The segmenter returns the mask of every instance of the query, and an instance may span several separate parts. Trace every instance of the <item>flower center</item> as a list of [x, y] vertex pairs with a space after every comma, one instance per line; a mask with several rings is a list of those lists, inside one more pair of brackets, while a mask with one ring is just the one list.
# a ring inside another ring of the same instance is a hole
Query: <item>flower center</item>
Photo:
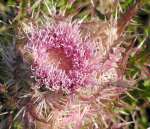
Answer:
[[72, 69], [72, 62], [71, 58], [67, 57], [62, 48], [54, 48], [56, 49], [52, 49], [48, 50], [48, 63], [57, 64], [59, 69], [65, 70], [66, 73], [70, 72], [68, 71]]

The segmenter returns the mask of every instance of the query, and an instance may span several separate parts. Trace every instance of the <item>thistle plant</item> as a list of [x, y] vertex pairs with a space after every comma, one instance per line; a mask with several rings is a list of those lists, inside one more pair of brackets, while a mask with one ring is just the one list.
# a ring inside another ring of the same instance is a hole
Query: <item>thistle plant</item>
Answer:
[[[119, 46], [113, 48], [111, 52], [108, 51], [112, 48], [109, 48], [117, 37], [117, 30], [112, 26], [106, 26], [106, 31], [102, 32], [107, 39], [103, 39], [107, 41], [108, 45], [103, 46], [101, 37], [99, 37], [99, 42], [94, 40], [98, 40], [90, 34], [85, 34], [87, 31], [82, 24], [76, 21], [75, 23], [71, 23], [67, 21], [59, 21], [55, 23], [45, 24], [40, 29], [32, 27], [28, 35], [28, 42], [25, 47], [30, 54], [33, 59], [31, 67], [32, 75], [36, 83], [35, 89], [45, 88], [45, 90], [50, 92], [54, 92], [56, 98], [58, 92], [62, 94], [55, 103], [59, 106], [54, 106], [53, 102], [49, 102], [50, 113], [54, 111], [52, 118], [46, 118], [55, 121], [54, 125], [50, 125], [54, 128], [81, 128], [84, 124], [92, 121], [92, 119], [97, 122], [97, 110], [101, 110], [103, 110], [99, 112], [105, 112], [102, 107], [99, 109], [100, 103], [105, 100], [106, 104], [109, 99], [112, 101], [111, 97], [115, 97], [122, 93], [127, 88], [120, 87], [116, 84], [112, 84], [120, 80], [122, 75], [119, 72], [118, 64], [122, 57], [121, 54], [121, 49]], [[44, 100], [41, 99], [41, 102], [35, 107], [38, 112], [41, 116], [44, 109], [47, 110], [47, 105]], [[61, 107], [61, 97], [62, 99], [64, 94], [66, 98], [67, 96], [67, 101], [64, 103], [62, 108], [58, 113], [57, 109]], [[45, 103], [39, 112], [39, 107], [44, 101]], [[73, 121], [68, 123], [66, 122], [70, 119], [73, 119]], [[106, 118], [100, 114], [104, 120], [109, 118]], [[88, 110], [86, 112], [82, 114], [84, 110]], [[76, 112], [79, 116], [74, 116]], [[83, 124], [81, 119], [86, 119], [82, 121], [84, 122]], [[109, 31], [115, 31], [112, 33]], [[58, 124], [55, 123], [58, 121]], [[117, 93], [119, 90], [119, 94]]]
[[[121, 100], [122, 95], [126, 93], [132, 86], [125, 78], [124, 72], [121, 66], [122, 66], [123, 61], [126, 50], [124, 46], [125, 41], [123, 37], [125, 28], [129, 22], [136, 13], [142, 1], [136, 3], [124, 14], [122, 18], [118, 19], [116, 14], [115, 19], [112, 15], [108, 20], [103, 21], [96, 19], [95, 13], [98, 11], [95, 5], [98, 2], [92, 0], [90, 3], [92, 12], [89, 18], [81, 19], [77, 17], [78, 11], [70, 13], [66, 12], [78, 1], [68, 1], [65, 8], [56, 9], [55, 2], [38, 0], [30, 8], [30, 12], [32, 12], [32, 16], [25, 19], [19, 24], [18, 35], [18, 42], [14, 42], [13, 46], [2, 47], [2, 62], [8, 66], [8, 69], [4, 71], [6, 72], [10, 70], [10, 76], [5, 85], [16, 88], [15, 94], [11, 94], [15, 100], [14, 105], [14, 109], [18, 111], [12, 121], [18, 120], [18, 121], [22, 120], [22, 128], [28, 129], [32, 128], [43, 129], [111, 129], [121, 128], [131, 123], [127, 122], [119, 116], [115, 109], [121, 108], [125, 106]], [[46, 6], [48, 11], [48, 15], [41, 10], [35, 14], [36, 9], [41, 7], [39, 6]], [[117, 1], [113, 2], [108, 0], [108, 5], [115, 4], [116, 8], [120, 5]], [[105, 12], [109, 17], [109, 13], [112, 12], [113, 8]], [[7, 128], [13, 127], [11, 122]], [[9, 93], [9, 87], [5, 90]], [[104, 5], [103, 1], [98, 3]], [[3, 85], [1, 85], [0, 89], [3, 89]], [[44, 14], [41, 16], [38, 14]]]

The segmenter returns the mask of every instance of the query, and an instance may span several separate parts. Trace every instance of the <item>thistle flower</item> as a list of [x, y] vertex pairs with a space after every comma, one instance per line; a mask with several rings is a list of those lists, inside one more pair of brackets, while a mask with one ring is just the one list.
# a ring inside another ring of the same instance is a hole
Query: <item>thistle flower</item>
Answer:
[[[63, 129], [100, 128], [109, 128], [115, 122], [114, 118], [115, 114], [113, 111], [114, 105], [114, 101], [118, 100], [119, 96], [128, 90], [117, 82], [122, 80], [123, 75], [120, 72], [119, 64], [122, 59], [123, 48], [120, 47], [120, 40], [118, 40], [120, 36], [118, 33], [120, 29], [117, 24], [117, 21], [113, 19], [105, 22], [88, 22], [83, 23], [76, 21], [75, 23], [62, 18], [60, 22], [57, 18], [49, 25], [50, 20], [39, 27], [33, 26], [33, 25], [29, 27], [29, 31], [27, 36], [28, 40], [27, 44], [25, 48], [31, 55], [33, 59], [31, 66], [32, 76], [35, 80], [36, 83], [33, 89], [32, 97], [30, 101], [31, 107], [26, 109], [26, 115], [32, 119], [36, 120], [35, 122], [39, 128]], [[44, 86], [48, 89], [41, 90]], [[118, 43], [116, 46], [116, 40]]]
[[87, 36], [83, 37], [81, 35], [80, 28], [79, 24], [63, 22], [59, 22], [58, 24], [54, 24], [50, 26], [44, 26], [43, 28], [39, 29], [35, 29], [30, 35], [27, 46], [28, 50], [33, 53], [33, 58], [32, 71], [33, 75], [40, 86], [42, 86], [43, 85], [52, 90], [61, 90], [65, 91], [70, 92], [76, 89], [81, 86], [85, 86], [92, 85], [89, 83], [94, 82], [92, 75], [98, 68], [98, 61], [93, 63], [92, 60], [94, 56], [94, 50], [91, 44], [92, 42]]
[[[127, 90], [123, 87], [119, 87], [114, 83], [121, 79], [122, 79], [119, 73], [119, 63], [122, 58], [122, 49], [118, 46], [111, 48], [117, 38], [117, 33], [116, 24], [114, 20], [113, 24], [107, 23], [97, 23], [98, 28], [92, 26], [94, 31], [87, 31], [92, 27], [87, 24], [83, 24], [76, 22], [72, 23], [64, 20], [65, 21], [57, 21], [49, 25], [45, 24], [42, 28], [33, 27], [28, 35], [28, 42], [25, 48], [26, 48], [29, 53], [31, 53], [33, 60], [31, 68], [32, 74], [36, 82], [39, 87], [46, 87], [48, 90], [44, 93], [39, 92], [36, 86], [34, 88], [35, 91], [32, 98], [31, 103], [34, 103], [32, 117], [39, 120], [44, 121], [54, 129], [64, 129], [68, 128], [79, 129], [86, 126], [93, 127], [91, 126], [108, 127], [107, 122], [98, 122], [99, 119], [103, 119], [103, 121], [110, 121], [111, 116], [109, 110], [105, 107], [111, 107], [110, 102], [118, 98], [120, 94], [121, 94]], [[103, 26], [100, 31], [94, 30], [100, 28], [98, 27]], [[70, 121], [68, 125], [68, 121]]]

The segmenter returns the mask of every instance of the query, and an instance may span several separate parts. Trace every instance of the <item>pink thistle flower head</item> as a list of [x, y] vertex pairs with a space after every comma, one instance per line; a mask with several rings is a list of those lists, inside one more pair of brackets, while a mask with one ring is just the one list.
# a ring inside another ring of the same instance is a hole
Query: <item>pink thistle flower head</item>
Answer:
[[[45, 25], [40, 28], [33, 27], [32, 31], [28, 34], [28, 42], [26, 46], [28, 51], [32, 53], [31, 54], [33, 59], [31, 68], [33, 76], [40, 87], [47, 87], [50, 91], [44, 93], [33, 95], [35, 100], [41, 100], [38, 102], [36, 102], [35, 109], [35, 114], [37, 114], [37, 118], [41, 118], [49, 122], [52, 129], [59, 129], [73, 128], [78, 129], [83, 128], [87, 126], [92, 127], [98, 127], [103, 128], [104, 125], [108, 129], [107, 121], [111, 121], [112, 115], [110, 110], [111, 102], [118, 99], [119, 95], [125, 92], [127, 89], [118, 85], [117, 81], [122, 78], [122, 75], [119, 75], [119, 62], [122, 58], [122, 49], [118, 46], [112, 47], [117, 38], [116, 30], [115, 25], [98, 23], [93, 25], [91, 24], [81, 24], [68, 22], [64, 21], [60, 21], [49, 25]], [[64, 92], [67, 93], [71, 93], [64, 96]], [[46, 108], [47, 114], [43, 112]], [[104, 121], [96, 121], [102, 119]], [[49, 116], [53, 116], [50, 119]], [[32, 88], [36, 89], [37, 87]], [[40, 106], [43, 105], [43, 108]]]
[[70, 92], [76, 89], [81, 86], [84, 86], [89, 85], [92, 80], [92, 76], [91, 78], [92, 73], [96, 70], [96, 65], [91, 63], [91, 61], [94, 55], [94, 50], [91, 46], [91, 42], [89, 38], [87, 37], [82, 37], [80, 31], [80, 25], [78, 24], [69, 23], [65, 22], [60, 22], [56, 24], [52, 24], [51, 26], [44, 26], [43, 28], [39, 29], [34, 29], [30, 35], [28, 41], [27, 48], [32, 52], [33, 56], [32, 72], [34, 77], [40, 86], [42, 86], [43, 85], [52, 90], [63, 90], [69, 92]]

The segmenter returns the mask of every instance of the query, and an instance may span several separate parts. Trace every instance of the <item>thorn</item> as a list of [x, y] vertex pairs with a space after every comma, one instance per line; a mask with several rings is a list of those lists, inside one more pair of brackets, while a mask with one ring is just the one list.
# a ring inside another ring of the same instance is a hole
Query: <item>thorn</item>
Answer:
[[121, 34], [126, 28], [129, 23], [132, 19], [137, 13], [138, 11], [141, 7], [141, 0], [137, 0], [137, 2], [129, 8], [125, 14], [123, 14], [123, 15], [118, 21], [118, 25], [117, 23], [118, 28], [118, 32], [117, 30], [119, 37]]

